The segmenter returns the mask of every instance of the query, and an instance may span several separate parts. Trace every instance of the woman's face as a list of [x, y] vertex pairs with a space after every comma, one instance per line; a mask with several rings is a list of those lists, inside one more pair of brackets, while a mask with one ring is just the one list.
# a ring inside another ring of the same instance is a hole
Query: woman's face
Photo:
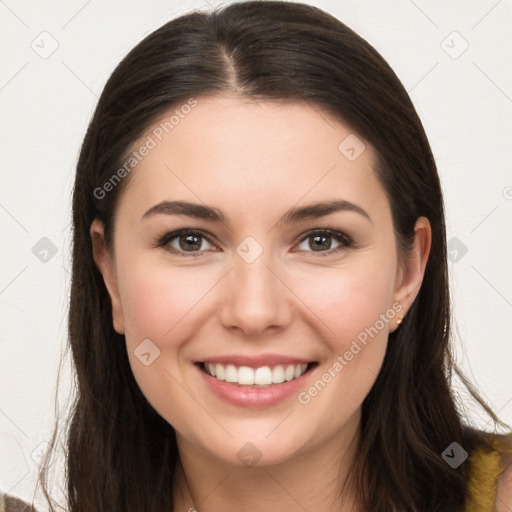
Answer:
[[197, 98], [193, 107], [174, 110], [157, 122], [133, 147], [139, 161], [120, 199], [115, 221], [114, 256], [104, 251], [101, 241], [102, 226], [96, 220], [92, 227], [96, 261], [103, 274], [112, 299], [115, 330], [125, 334], [129, 361], [138, 385], [154, 409], [176, 429], [179, 438], [206, 456], [239, 465], [251, 461], [260, 464], [281, 462], [339, 436], [356, 431], [361, 404], [374, 383], [382, 363], [389, 333], [396, 328], [398, 315], [404, 315], [418, 289], [424, 267], [420, 255], [428, 253], [428, 242], [419, 243], [418, 257], [405, 266], [399, 263], [389, 203], [373, 168], [376, 159], [373, 148], [332, 117], [308, 105], [250, 101], [227, 96]]

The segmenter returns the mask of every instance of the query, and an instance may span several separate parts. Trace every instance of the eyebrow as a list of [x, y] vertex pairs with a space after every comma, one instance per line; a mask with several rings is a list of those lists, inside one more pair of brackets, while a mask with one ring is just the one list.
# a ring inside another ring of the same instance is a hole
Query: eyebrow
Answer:
[[[350, 202], [343, 200], [333, 200], [315, 203], [301, 207], [295, 207], [288, 210], [281, 218], [277, 224], [285, 225], [292, 224], [303, 220], [319, 218], [340, 211], [350, 211], [360, 214], [372, 223], [372, 221], [368, 213], [359, 206]], [[183, 201], [162, 201], [149, 209], [141, 218], [144, 219], [152, 217], [159, 214], [174, 215], [182, 215], [194, 218], [224, 223], [228, 220], [226, 215], [220, 210], [216, 208], [200, 204]]]

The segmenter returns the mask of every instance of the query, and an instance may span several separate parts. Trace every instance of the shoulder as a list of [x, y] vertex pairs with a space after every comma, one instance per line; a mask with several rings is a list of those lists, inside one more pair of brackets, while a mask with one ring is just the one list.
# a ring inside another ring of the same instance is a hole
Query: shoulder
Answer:
[[0, 512], [37, 512], [35, 508], [22, 500], [10, 494], [3, 492], [0, 488]]
[[498, 489], [495, 506], [496, 506], [496, 512], [510, 512], [512, 509], [512, 456], [504, 456], [503, 461], [503, 471], [499, 478]]
[[467, 432], [466, 440], [469, 453], [468, 501], [467, 505], [470, 512], [490, 511], [499, 512], [512, 512], [512, 433], [506, 434], [497, 434], [481, 431], [472, 430], [472, 432]]

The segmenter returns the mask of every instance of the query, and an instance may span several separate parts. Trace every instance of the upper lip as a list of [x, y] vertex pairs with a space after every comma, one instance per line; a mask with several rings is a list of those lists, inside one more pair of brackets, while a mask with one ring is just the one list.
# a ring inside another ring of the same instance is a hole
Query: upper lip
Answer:
[[290, 365], [305, 364], [313, 362], [312, 360], [290, 356], [275, 354], [265, 354], [249, 356], [250, 355], [234, 354], [230, 355], [208, 357], [196, 363], [206, 363], [227, 365], [231, 364], [235, 366], [245, 366], [253, 368], [257, 368], [265, 366]]

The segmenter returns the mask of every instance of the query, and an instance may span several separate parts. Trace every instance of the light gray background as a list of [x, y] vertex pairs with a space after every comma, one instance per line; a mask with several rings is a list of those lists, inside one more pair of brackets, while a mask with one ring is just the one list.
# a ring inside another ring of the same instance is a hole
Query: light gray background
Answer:
[[[0, 74], [0, 173], [0, 220], [3, 249], [0, 253], [0, 487], [30, 500], [41, 446], [49, 438], [54, 420], [54, 397], [58, 363], [66, 338], [66, 313], [69, 284], [70, 197], [78, 151], [95, 103], [111, 71], [131, 47], [150, 31], [189, 9], [220, 5], [215, 1], [83, 1], [28, 1], [0, 0], [0, 32], [2, 55]], [[510, 0], [463, 0], [440, 2], [432, 0], [342, 1], [306, 1], [328, 11], [360, 33], [388, 60], [408, 90], [424, 124], [435, 155], [444, 188], [451, 253], [451, 281], [458, 336], [456, 345], [458, 362], [505, 422], [512, 423], [512, 270], [512, 64], [512, 4]], [[65, 365], [60, 392], [63, 401], [70, 392], [71, 371]], [[481, 428], [491, 428], [489, 420], [472, 408], [474, 420]], [[43, 253], [53, 244], [57, 253]]]

